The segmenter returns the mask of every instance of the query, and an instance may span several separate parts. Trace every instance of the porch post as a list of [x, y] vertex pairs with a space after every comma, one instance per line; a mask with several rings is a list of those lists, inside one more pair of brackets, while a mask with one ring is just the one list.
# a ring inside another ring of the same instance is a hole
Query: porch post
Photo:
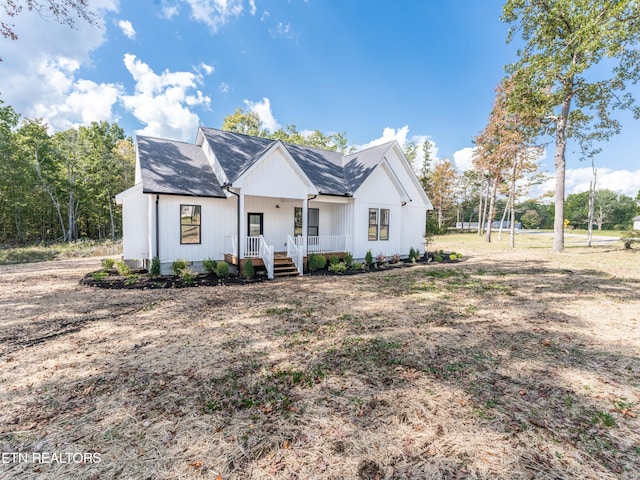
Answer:
[[308, 238], [307, 240], [308, 232], [308, 199], [306, 196], [303, 200], [302, 211], [302, 227], [303, 255], [307, 255], [307, 244]]
[[238, 237], [237, 241], [238, 251], [238, 265], [240, 265], [240, 260], [244, 258], [245, 254], [246, 240], [245, 241], [246, 235], [245, 208], [244, 205], [244, 195], [240, 190], [238, 198]]

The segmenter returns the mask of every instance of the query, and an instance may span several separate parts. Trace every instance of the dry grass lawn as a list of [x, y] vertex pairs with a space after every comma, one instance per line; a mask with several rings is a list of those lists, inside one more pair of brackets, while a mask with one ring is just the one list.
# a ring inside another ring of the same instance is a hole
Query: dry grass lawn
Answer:
[[[502, 241], [487, 245], [468, 234], [439, 238], [435, 247], [464, 253], [462, 263], [432, 264], [350, 277], [305, 277], [244, 286], [156, 290], [104, 290], [78, 285], [80, 277], [100, 267], [98, 258], [0, 267], [0, 478], [101, 479], [574, 479], [640, 479], [640, 250], [625, 251], [615, 244], [588, 249], [571, 245], [563, 255], [552, 255], [537, 239], [517, 241], [528, 247], [510, 251]], [[80, 464], [76, 453], [96, 454]]]

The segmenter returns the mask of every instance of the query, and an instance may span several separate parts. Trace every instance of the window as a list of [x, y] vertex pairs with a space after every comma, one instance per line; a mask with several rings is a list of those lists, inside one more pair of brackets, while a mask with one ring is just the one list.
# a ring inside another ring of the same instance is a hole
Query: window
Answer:
[[369, 208], [369, 217], [368, 240], [373, 241], [379, 240], [384, 241], [389, 241], [389, 229], [390, 209], [381, 209]]
[[378, 240], [378, 209], [369, 208], [369, 217], [368, 240], [373, 241]]
[[248, 213], [248, 236], [253, 237], [257, 237], [263, 234], [263, 213]]
[[[308, 211], [307, 225], [308, 229], [307, 234], [309, 236], [319, 236], [319, 208], [309, 208]], [[302, 236], [302, 207], [294, 207], [294, 236]]]
[[389, 209], [380, 209], [380, 227], [379, 240], [389, 240], [389, 219], [390, 213]]
[[201, 205], [180, 205], [181, 212], [180, 225], [180, 244], [201, 244]]

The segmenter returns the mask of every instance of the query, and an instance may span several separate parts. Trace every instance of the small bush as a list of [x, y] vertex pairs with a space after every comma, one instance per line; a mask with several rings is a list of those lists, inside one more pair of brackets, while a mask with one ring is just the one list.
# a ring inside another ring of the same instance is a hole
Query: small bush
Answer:
[[181, 272], [185, 269], [186, 269], [188, 265], [186, 260], [179, 259], [172, 262], [172, 269], [175, 275], [180, 276]]
[[457, 258], [459, 259], [463, 258], [463, 255], [461, 253], [457, 253]]
[[400, 261], [400, 256], [398, 253], [394, 253], [391, 258], [390, 263], [395, 264], [399, 263]]
[[351, 264], [351, 268], [354, 270], [364, 270], [368, 267], [363, 263], [359, 262], [356, 261]]
[[124, 283], [127, 287], [128, 286], [135, 284], [138, 280], [139, 278], [139, 274], [129, 274], [130, 275], [127, 275]]
[[117, 271], [119, 275], [126, 276], [130, 274], [131, 270], [129, 266], [123, 261], [118, 261], [115, 265]]
[[439, 253], [434, 255], [434, 260], [437, 262], [442, 262], [443, 260], [443, 258]]
[[457, 254], [453, 253], [449, 255], [449, 259], [453, 261], [453, 260], [457, 260]]
[[217, 265], [218, 265], [216, 261], [210, 258], [203, 260], [202, 264], [204, 269], [207, 274], [217, 273]]
[[368, 250], [365, 255], [365, 263], [367, 267], [371, 266], [373, 263], [373, 258], [371, 250]]
[[385, 255], [382, 253], [381, 253], [376, 256], [376, 262], [378, 265], [382, 265], [386, 263], [387, 263], [387, 259]]
[[408, 259], [411, 262], [415, 262], [417, 259], [417, 254], [416, 250], [412, 247], [411, 247], [409, 252]]
[[332, 273], [342, 274], [346, 272], [347, 270], [347, 265], [343, 262], [337, 262], [339, 263], [330, 264], [329, 268], [328, 266], [328, 271]]
[[152, 260], [149, 272], [150, 277], [152, 278], [156, 278], [160, 276], [161, 272], [161, 266], [160, 262], [159, 257], [155, 256]]
[[245, 261], [243, 269], [243, 277], [247, 279], [251, 279], [255, 276], [255, 272], [252, 261], [250, 258]]
[[186, 267], [185, 268], [181, 270], [178, 274], [183, 283], [189, 285], [193, 283], [194, 283], [197, 273], [190, 268]]
[[339, 261], [340, 261], [338, 256], [334, 254], [335, 255], [331, 255], [329, 261], [330, 265], [334, 265], [339, 263]]
[[92, 279], [95, 281], [101, 281], [105, 279], [105, 278], [109, 276], [109, 274], [107, 271], [103, 270], [102, 270], [92, 274]]
[[351, 267], [353, 262], [353, 256], [350, 252], [346, 252], [344, 255], [344, 259], [343, 260], [345, 264], [347, 267]]
[[215, 274], [220, 278], [225, 278], [229, 276], [229, 272], [230, 270], [229, 265], [226, 261], [222, 261], [217, 263], [217, 266], [215, 270]]
[[326, 259], [324, 255], [318, 254], [311, 254], [308, 259], [308, 265], [309, 271], [313, 272], [319, 269], [325, 268], [326, 264]]
[[105, 258], [101, 260], [101, 265], [103, 269], [107, 271], [111, 270], [114, 266], [115, 260], [110, 258]]

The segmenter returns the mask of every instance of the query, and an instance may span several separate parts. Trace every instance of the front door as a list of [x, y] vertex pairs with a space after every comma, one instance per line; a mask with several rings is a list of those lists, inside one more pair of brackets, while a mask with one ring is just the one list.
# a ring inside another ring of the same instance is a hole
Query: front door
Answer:
[[247, 227], [248, 236], [253, 237], [257, 237], [264, 234], [263, 227], [263, 213], [248, 213], [248, 229]]

